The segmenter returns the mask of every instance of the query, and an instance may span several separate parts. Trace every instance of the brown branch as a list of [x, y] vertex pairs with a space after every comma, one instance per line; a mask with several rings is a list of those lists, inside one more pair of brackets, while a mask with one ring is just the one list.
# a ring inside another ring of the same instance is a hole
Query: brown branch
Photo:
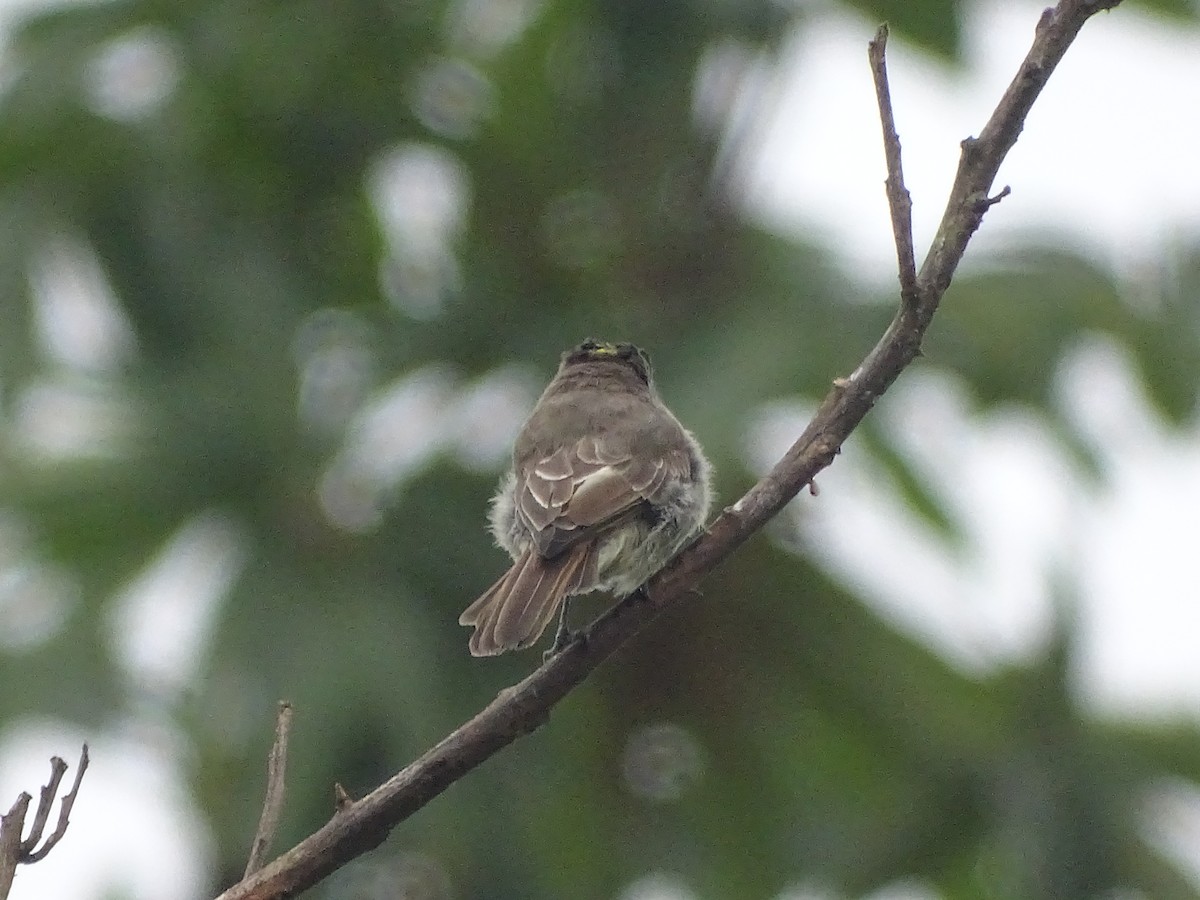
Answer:
[[[80, 760], [70, 792], [61, 799], [59, 817], [55, 830], [46, 840], [39, 850], [34, 851], [31, 846], [27, 849], [23, 847], [22, 863], [31, 864], [44, 859], [63, 837], [69, 824], [69, 817], [78, 794], [83, 776], [87, 769], [90, 761], [87, 743], [82, 746]], [[52, 762], [61, 765], [64, 772], [66, 767], [62, 760], [56, 757]], [[42, 792], [42, 801], [47, 799], [46, 791]], [[55, 789], [57, 789], [57, 779], [52, 779], [55, 783]], [[39, 818], [40, 814], [41, 801], [39, 801]], [[51, 793], [49, 801], [54, 799]], [[57, 776], [61, 778], [61, 771]]]
[[879, 26], [875, 37], [868, 45], [868, 52], [876, 93], [885, 149], [887, 176], [885, 184], [898, 260], [898, 268], [902, 302], [910, 306], [918, 304], [915, 256], [912, 231], [912, 201], [904, 182], [899, 137], [896, 130], [886, 66], [886, 46], [889, 33], [888, 25], [884, 23]]
[[25, 818], [32, 798], [28, 792], [21, 792], [9, 812], [0, 817], [0, 900], [5, 900], [9, 895], [17, 867], [21, 860], [21, 836]]
[[69, 824], [69, 817], [89, 761], [87, 744], [84, 744], [71, 791], [61, 799], [57, 828], [38, 849], [37, 844], [41, 839], [63, 776], [68, 768], [65, 762], [57, 756], [51, 759], [51, 777], [39, 793], [39, 800], [29, 835], [24, 841], [21, 837], [29, 805], [32, 800], [30, 793], [22, 792], [8, 813], [0, 817], [0, 900], [5, 900], [9, 895], [18, 864], [34, 864], [44, 859], [63, 837]]
[[46, 785], [41, 788], [33, 825], [28, 836], [21, 844], [22, 857], [27, 856], [32, 853], [40, 841], [58, 791], [59, 784], [68, 767], [66, 763], [58, 756], [53, 756], [51, 760], [51, 776]]
[[262, 868], [278, 828], [284, 802], [287, 757], [293, 710], [289, 701], [279, 701], [274, 741], [268, 759], [267, 787], [262, 811], [243, 878], [248, 877]]
[[883, 336], [850, 377], [838, 379], [804, 432], [769, 474], [717, 518], [701, 538], [685, 550], [641, 591], [600, 617], [581, 639], [550, 659], [521, 682], [503, 691], [482, 711], [364, 798], [340, 806], [327, 824], [266, 867], [223, 893], [218, 900], [263, 900], [295, 896], [347, 862], [381, 843], [395, 826], [493, 754], [546, 721], [552, 707], [617, 648], [664, 609], [688, 598], [699, 580], [757, 531], [834, 459], [844, 441], [900, 373], [918, 354], [924, 333], [983, 214], [1000, 197], [989, 198], [988, 193], [1000, 164], [1020, 133], [1027, 112], [1085, 21], [1098, 10], [1116, 6], [1119, 0], [1062, 0], [1043, 16], [1025, 60], [979, 137], [964, 140], [959, 168], [940, 227], [916, 279], [913, 302], [904, 302]]

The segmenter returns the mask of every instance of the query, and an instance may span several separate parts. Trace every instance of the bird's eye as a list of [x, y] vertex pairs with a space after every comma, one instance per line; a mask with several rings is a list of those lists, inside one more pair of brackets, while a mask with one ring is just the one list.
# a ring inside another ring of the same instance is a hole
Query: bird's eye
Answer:
[[599, 349], [600, 345], [595, 339], [589, 338], [584, 340], [580, 346], [584, 351], [593, 351]]
[[648, 357], [640, 348], [630, 343], [623, 343], [618, 346], [618, 356], [629, 364], [644, 382], [649, 383], [650, 373], [650, 365]]

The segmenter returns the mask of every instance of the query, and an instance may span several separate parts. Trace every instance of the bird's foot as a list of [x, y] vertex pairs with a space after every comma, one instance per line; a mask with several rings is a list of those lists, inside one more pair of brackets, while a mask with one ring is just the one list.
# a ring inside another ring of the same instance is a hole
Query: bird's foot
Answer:
[[560, 626], [555, 635], [552, 645], [543, 654], [543, 662], [546, 662], [578, 641], [586, 641], [586, 633], [581, 630], [577, 631]]
[[561, 652], [577, 640], [584, 637], [583, 633], [571, 630], [568, 626], [568, 620], [569, 598], [564, 598], [558, 621], [557, 627], [552, 645], [543, 655], [544, 662]]

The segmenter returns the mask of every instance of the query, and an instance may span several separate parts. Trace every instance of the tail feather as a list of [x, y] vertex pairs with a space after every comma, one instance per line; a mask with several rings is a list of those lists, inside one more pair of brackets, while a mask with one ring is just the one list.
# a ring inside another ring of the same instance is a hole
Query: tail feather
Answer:
[[497, 655], [506, 649], [495, 641], [495, 624], [502, 606], [504, 597], [508, 596], [521, 567], [526, 563], [527, 559], [524, 555], [459, 616], [459, 624], [475, 627], [469, 642], [470, 653], [474, 656], [484, 656]]
[[567, 554], [568, 563], [556, 578], [552, 589], [554, 596], [553, 601], [543, 605], [539, 612], [535, 604], [530, 610], [537, 613], [536, 617], [531, 621], [527, 630], [529, 636], [515, 646], [523, 648], [535, 642], [554, 619], [566, 598], [589, 590], [596, 583], [596, 555], [593, 544], [579, 546], [573, 553]]
[[460, 625], [468, 626], [480, 624], [490, 610], [492, 602], [496, 594], [502, 590], [522, 561], [519, 561], [503, 575], [477, 599], [462, 612], [458, 620]]
[[562, 595], [559, 583], [562, 571], [571, 558], [571, 553], [551, 560], [544, 560], [531, 552], [528, 562], [521, 568], [512, 584], [509, 594], [501, 603], [495, 626], [496, 639], [500, 644], [520, 647], [523, 640], [536, 639], [532, 633], [538, 619], [548, 612], [552, 614]]
[[500, 609], [499, 605], [492, 605], [477, 624], [469, 642], [469, 650], [473, 656], [484, 656], [497, 655], [506, 649], [495, 640], [495, 625]]
[[548, 626], [566, 596], [583, 591], [595, 581], [596, 555], [592, 544], [588, 542], [552, 559], [544, 559], [532, 549], [526, 551], [502, 577], [460, 615], [460, 624], [476, 626], [468, 646], [474, 656], [496, 655], [507, 650], [523, 648], [535, 642]]

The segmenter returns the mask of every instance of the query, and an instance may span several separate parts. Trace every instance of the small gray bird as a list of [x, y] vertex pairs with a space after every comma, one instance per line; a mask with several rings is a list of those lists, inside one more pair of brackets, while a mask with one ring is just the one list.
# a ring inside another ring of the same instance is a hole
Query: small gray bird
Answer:
[[503, 478], [491, 509], [490, 524], [497, 543], [513, 557], [515, 564], [460, 616], [459, 623], [476, 627], [468, 645], [473, 656], [486, 656], [531, 646], [541, 635], [561, 605], [562, 613], [554, 650], [566, 640], [566, 597], [602, 589], [621, 597], [631, 594], [664, 565], [702, 528], [711, 503], [710, 467], [697, 442], [661, 401], [654, 386], [649, 358], [632, 343], [607, 343], [589, 339], [562, 355], [561, 365], [516, 438], [512, 470]]

